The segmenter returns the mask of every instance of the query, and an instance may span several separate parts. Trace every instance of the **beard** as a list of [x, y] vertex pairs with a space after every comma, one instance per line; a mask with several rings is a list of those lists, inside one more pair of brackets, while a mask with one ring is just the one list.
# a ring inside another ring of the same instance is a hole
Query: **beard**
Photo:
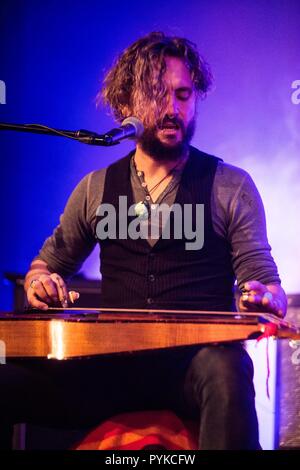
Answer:
[[[170, 119], [166, 117], [163, 121], [161, 126], [149, 128], [145, 130], [139, 141], [142, 149], [154, 159], [158, 161], [177, 161], [187, 152], [189, 145], [194, 134], [196, 121], [194, 117], [185, 128], [183, 122], [177, 118]], [[175, 125], [181, 129], [182, 136], [182, 140], [173, 145], [161, 142], [157, 136], [157, 129], [161, 129], [168, 123]]]

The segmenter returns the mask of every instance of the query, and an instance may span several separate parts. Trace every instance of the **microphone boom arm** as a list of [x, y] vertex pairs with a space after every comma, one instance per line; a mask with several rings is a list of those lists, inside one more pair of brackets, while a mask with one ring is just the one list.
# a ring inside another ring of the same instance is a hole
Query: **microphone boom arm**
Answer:
[[35, 133], [65, 137], [87, 144], [91, 145], [104, 146], [111, 146], [116, 145], [120, 143], [119, 141], [111, 141], [110, 137], [104, 134], [98, 134], [94, 132], [83, 130], [71, 131], [52, 128], [44, 125], [36, 124], [20, 124], [4, 123], [0, 123], [0, 130], [9, 130], [14, 131]]

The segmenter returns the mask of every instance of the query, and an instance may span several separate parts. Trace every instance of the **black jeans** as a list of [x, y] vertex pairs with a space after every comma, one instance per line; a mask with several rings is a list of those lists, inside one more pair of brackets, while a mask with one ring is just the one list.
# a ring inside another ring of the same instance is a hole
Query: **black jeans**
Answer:
[[9, 360], [7, 364], [0, 366], [0, 398], [1, 414], [0, 447], [4, 448], [10, 446], [10, 432], [13, 423], [23, 422], [69, 429], [89, 428], [116, 414], [124, 412], [157, 409], [171, 409], [183, 418], [193, 418], [199, 420], [200, 426], [199, 449], [259, 449], [257, 419], [255, 410], [252, 361], [242, 346], [236, 343], [222, 345], [195, 347], [139, 353], [98, 357], [63, 361], [49, 360]]

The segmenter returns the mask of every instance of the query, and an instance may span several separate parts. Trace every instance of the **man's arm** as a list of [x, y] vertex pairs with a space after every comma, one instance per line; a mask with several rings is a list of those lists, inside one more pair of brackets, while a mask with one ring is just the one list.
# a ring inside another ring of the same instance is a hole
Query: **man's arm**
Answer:
[[90, 175], [85, 177], [78, 185], [73, 192], [68, 201], [63, 214], [58, 225], [51, 236], [45, 242], [37, 257], [34, 259], [26, 276], [24, 288], [26, 292], [29, 305], [41, 309], [46, 310], [48, 305], [60, 303], [60, 306], [67, 307], [70, 300], [72, 302], [80, 296], [75, 292], [68, 292], [64, 278], [69, 277], [79, 270], [80, 266], [95, 246], [96, 241], [93, 232], [88, 213], [88, 194]]
[[268, 242], [264, 207], [259, 193], [252, 179], [246, 171], [223, 163], [218, 170], [216, 181], [216, 211], [215, 224], [218, 233], [227, 238], [231, 245], [233, 266], [238, 282], [239, 287], [243, 294], [239, 303], [240, 310], [245, 311], [257, 310], [270, 312], [283, 317], [286, 312], [287, 301], [285, 293], [281, 286], [281, 282], [276, 265], [271, 255], [271, 248]]

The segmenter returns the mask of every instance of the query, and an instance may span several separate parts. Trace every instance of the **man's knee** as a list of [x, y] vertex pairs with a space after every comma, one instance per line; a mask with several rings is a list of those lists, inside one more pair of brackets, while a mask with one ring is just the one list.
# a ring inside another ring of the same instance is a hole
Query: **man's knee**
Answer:
[[245, 350], [242, 345], [238, 344], [230, 345], [214, 345], [206, 346], [200, 349], [193, 358], [187, 373], [186, 380], [186, 387], [188, 390], [191, 386], [197, 393], [202, 393], [207, 386], [216, 393], [219, 391], [226, 394], [231, 389], [247, 387], [252, 387], [253, 371], [253, 364], [248, 354]]
[[253, 372], [252, 362], [248, 354], [241, 344], [233, 344], [229, 345], [223, 344], [221, 345], [212, 345], [201, 348], [194, 357], [191, 364], [191, 367], [201, 372], [205, 371], [212, 372], [215, 374], [222, 374], [225, 370], [230, 371], [231, 370], [239, 372], [243, 370], [247, 370], [247, 372]]

